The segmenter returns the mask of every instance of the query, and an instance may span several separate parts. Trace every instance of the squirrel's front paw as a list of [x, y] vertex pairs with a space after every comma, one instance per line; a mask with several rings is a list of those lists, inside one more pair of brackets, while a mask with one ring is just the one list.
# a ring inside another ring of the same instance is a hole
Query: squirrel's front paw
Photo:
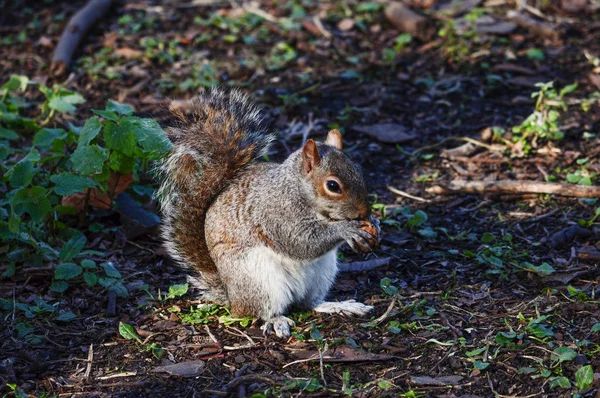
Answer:
[[346, 315], [365, 315], [375, 308], [353, 300], [346, 300], [348, 301], [336, 302], [323, 302], [312, 309], [316, 312], [327, 313], [340, 313]]
[[276, 336], [280, 338], [288, 338], [291, 334], [291, 328], [295, 327], [295, 322], [292, 320], [284, 316], [276, 316], [278, 317], [273, 317], [265, 321], [264, 325], [260, 328], [262, 329], [264, 335], [267, 335], [275, 333]]
[[373, 223], [368, 221], [352, 220], [347, 224], [345, 240], [352, 249], [357, 252], [369, 252], [378, 244], [379, 225], [378, 221]]

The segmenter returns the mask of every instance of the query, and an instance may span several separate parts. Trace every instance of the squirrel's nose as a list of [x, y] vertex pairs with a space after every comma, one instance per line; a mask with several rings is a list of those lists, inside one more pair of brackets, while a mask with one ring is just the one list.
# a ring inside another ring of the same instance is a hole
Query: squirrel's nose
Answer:
[[370, 214], [371, 213], [370, 208], [368, 205], [362, 205], [358, 208], [359, 218], [360, 219], [366, 219]]

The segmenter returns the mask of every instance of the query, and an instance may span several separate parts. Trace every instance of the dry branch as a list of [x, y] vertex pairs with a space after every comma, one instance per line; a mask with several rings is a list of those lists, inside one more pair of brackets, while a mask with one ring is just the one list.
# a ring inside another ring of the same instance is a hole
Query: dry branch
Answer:
[[51, 72], [56, 76], [63, 75], [69, 67], [74, 53], [83, 37], [92, 26], [103, 16], [107, 13], [113, 0], [89, 0], [87, 4], [74, 15], [70, 20], [62, 35], [53, 55], [51, 67]]
[[516, 11], [510, 11], [507, 15], [512, 21], [522, 28], [527, 30], [531, 33], [537, 36], [542, 38], [546, 38], [554, 41], [559, 38], [559, 33], [556, 26], [548, 22], [539, 21], [532, 18], [526, 15], [520, 13]]
[[569, 197], [590, 198], [600, 198], [600, 187], [596, 186], [588, 186], [545, 182], [531, 181], [524, 181], [504, 180], [487, 182], [485, 181], [470, 181], [454, 180], [448, 184], [435, 186], [427, 189], [427, 193], [436, 194], [469, 193], [474, 194], [551, 194]]

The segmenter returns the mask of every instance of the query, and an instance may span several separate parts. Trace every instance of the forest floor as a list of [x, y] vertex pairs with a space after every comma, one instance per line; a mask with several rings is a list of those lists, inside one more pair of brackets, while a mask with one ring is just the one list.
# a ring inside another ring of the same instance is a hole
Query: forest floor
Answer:
[[[184, 275], [166, 256], [156, 228], [128, 233], [117, 210], [91, 210], [89, 224], [83, 227], [91, 260], [98, 256], [111, 261], [125, 282], [126, 298], [80, 283], [59, 294], [49, 289], [55, 264], [21, 270], [0, 280], [0, 296], [14, 308], [0, 307], [0, 393], [9, 396], [187, 397], [202, 396], [513, 397], [598, 397], [600, 384], [600, 232], [598, 199], [569, 197], [570, 187], [593, 188], [600, 180], [600, 10], [597, 2], [544, 1], [520, 11], [530, 22], [512, 26], [506, 15], [517, 8], [513, 1], [458, 2], [465, 9], [449, 8], [441, 1], [408, 1], [424, 18], [425, 27], [411, 35], [393, 28], [380, 2], [259, 1], [242, 6], [233, 2], [119, 1], [86, 36], [67, 75], [58, 78], [50, 72], [51, 55], [69, 18], [86, 3], [82, 1], [7, 1], [0, 1], [0, 84], [16, 73], [47, 85], [61, 84], [85, 97], [75, 115], [52, 121], [58, 126], [80, 126], [110, 99], [131, 105], [137, 114], [170, 125], [169, 105], [181, 105], [208, 86], [219, 84], [240, 86], [264, 107], [264, 116], [279, 137], [269, 158], [279, 160], [301, 145], [305, 133], [321, 140], [331, 127], [343, 131], [346, 153], [362, 166], [383, 231], [381, 245], [373, 254], [359, 255], [344, 249], [340, 261], [346, 267], [372, 266], [365, 272], [341, 272], [329, 296], [334, 300], [354, 299], [375, 306], [372, 316], [356, 318], [307, 312], [291, 314], [297, 326], [288, 341], [262, 335], [259, 322], [231, 319], [224, 308], [203, 306], [191, 291], [184, 294]], [[568, 183], [565, 196], [524, 192], [524, 183], [507, 192], [442, 192], [457, 181], [501, 181]], [[150, 178], [140, 175], [133, 187], [152, 209]], [[45, 305], [72, 312], [72, 319], [57, 319]], [[0, 273], [10, 265], [0, 258]]]

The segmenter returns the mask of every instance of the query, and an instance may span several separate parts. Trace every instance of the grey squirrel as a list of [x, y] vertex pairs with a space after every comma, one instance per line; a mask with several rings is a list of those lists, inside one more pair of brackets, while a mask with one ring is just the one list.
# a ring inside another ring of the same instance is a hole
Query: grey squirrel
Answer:
[[264, 320], [263, 331], [288, 338], [293, 321], [283, 315], [294, 306], [319, 312], [364, 315], [374, 308], [352, 300], [340, 302], [324, 302], [337, 273], [337, 249], [344, 241], [357, 251], [371, 250], [378, 240], [379, 222], [371, 214], [365, 183], [360, 170], [342, 151], [342, 137], [338, 130], [332, 130], [323, 143], [308, 139], [302, 148], [294, 152], [281, 164], [255, 161], [266, 154], [275, 135], [266, 132], [257, 107], [239, 90], [210, 89], [201, 94], [195, 103], [193, 116], [179, 115], [179, 125], [166, 130], [175, 147], [161, 164], [162, 183], [158, 195], [164, 220], [162, 232], [168, 253], [179, 263], [193, 272], [205, 299], [224, 305], [230, 305], [232, 317], [253, 316]]

